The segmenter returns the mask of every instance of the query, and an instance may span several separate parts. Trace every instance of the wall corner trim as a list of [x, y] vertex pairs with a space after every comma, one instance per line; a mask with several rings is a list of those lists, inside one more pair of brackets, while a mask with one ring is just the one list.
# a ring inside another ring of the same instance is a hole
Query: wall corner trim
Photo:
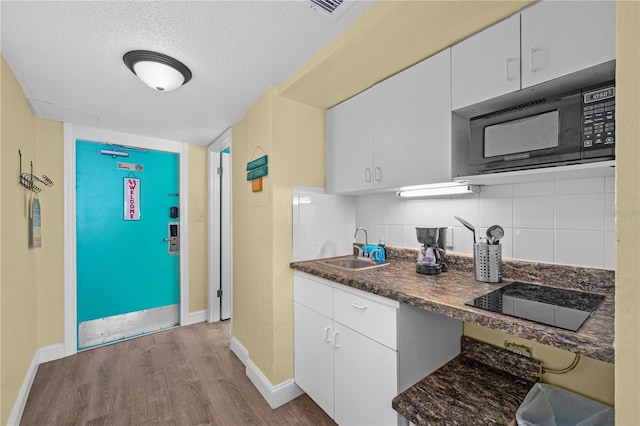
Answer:
[[65, 357], [65, 347], [63, 343], [60, 343], [39, 348], [35, 350], [33, 358], [24, 379], [11, 412], [7, 421], [7, 426], [19, 426], [32, 385], [34, 381], [38, 368], [40, 364]]
[[246, 374], [257, 389], [273, 410], [305, 393], [295, 383], [292, 378], [274, 386], [260, 370], [251, 360], [247, 349], [232, 335], [231, 342], [231, 349], [246, 367]]

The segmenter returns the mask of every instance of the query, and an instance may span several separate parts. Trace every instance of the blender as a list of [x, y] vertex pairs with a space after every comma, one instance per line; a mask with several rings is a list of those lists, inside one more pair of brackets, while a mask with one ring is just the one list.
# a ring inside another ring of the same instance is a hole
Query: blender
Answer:
[[428, 275], [435, 275], [447, 271], [446, 254], [445, 248], [446, 244], [446, 227], [416, 227], [417, 237], [418, 241], [422, 246], [417, 255], [416, 272]]

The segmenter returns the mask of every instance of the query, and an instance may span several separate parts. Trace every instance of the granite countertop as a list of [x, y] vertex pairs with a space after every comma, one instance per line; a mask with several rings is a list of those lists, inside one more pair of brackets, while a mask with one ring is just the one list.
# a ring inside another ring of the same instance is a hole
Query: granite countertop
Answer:
[[471, 412], [475, 424], [489, 425], [493, 424], [506, 426], [514, 419], [517, 410], [534, 383], [540, 381], [540, 362], [486, 344], [463, 336], [461, 344], [462, 353], [445, 365], [394, 398], [391, 404], [395, 410], [414, 424], [419, 425], [441, 424], [454, 425], [468, 425]]
[[[438, 275], [423, 275], [415, 272], [415, 250], [387, 247], [388, 265], [368, 270], [350, 271], [339, 269], [313, 260], [292, 262], [291, 268], [416, 307], [541, 343], [610, 363], [614, 363], [614, 271], [530, 262], [504, 260], [503, 283], [489, 284], [476, 281], [473, 277], [471, 256], [448, 253], [449, 271]], [[569, 331], [468, 306], [464, 303], [515, 280], [603, 294], [605, 298], [601, 305], [580, 328], [577, 332]]]

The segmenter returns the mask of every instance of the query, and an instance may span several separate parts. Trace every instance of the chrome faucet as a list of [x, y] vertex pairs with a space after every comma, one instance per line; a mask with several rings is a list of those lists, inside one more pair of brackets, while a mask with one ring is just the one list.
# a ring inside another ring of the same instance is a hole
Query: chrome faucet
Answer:
[[[365, 254], [368, 248], [368, 237], [366, 229], [363, 227], [357, 227], [354, 234], [354, 247], [358, 247], [358, 256], [359, 258], [363, 257], [367, 260], [372, 260], [367, 257], [362, 256]], [[364, 248], [365, 246], [364, 254], [362, 250], [362, 249], [355, 244], [355, 240], [357, 236], [359, 230], [363, 230], [365, 237], [365, 243]]]

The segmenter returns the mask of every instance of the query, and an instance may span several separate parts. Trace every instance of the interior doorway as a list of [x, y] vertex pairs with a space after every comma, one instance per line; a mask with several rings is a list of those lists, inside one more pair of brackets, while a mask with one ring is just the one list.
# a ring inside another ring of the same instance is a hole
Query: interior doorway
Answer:
[[231, 129], [228, 129], [208, 147], [209, 195], [208, 242], [209, 248], [208, 295], [208, 311], [207, 322], [213, 322], [230, 319], [232, 315], [232, 221], [231, 146], [232, 138]]

